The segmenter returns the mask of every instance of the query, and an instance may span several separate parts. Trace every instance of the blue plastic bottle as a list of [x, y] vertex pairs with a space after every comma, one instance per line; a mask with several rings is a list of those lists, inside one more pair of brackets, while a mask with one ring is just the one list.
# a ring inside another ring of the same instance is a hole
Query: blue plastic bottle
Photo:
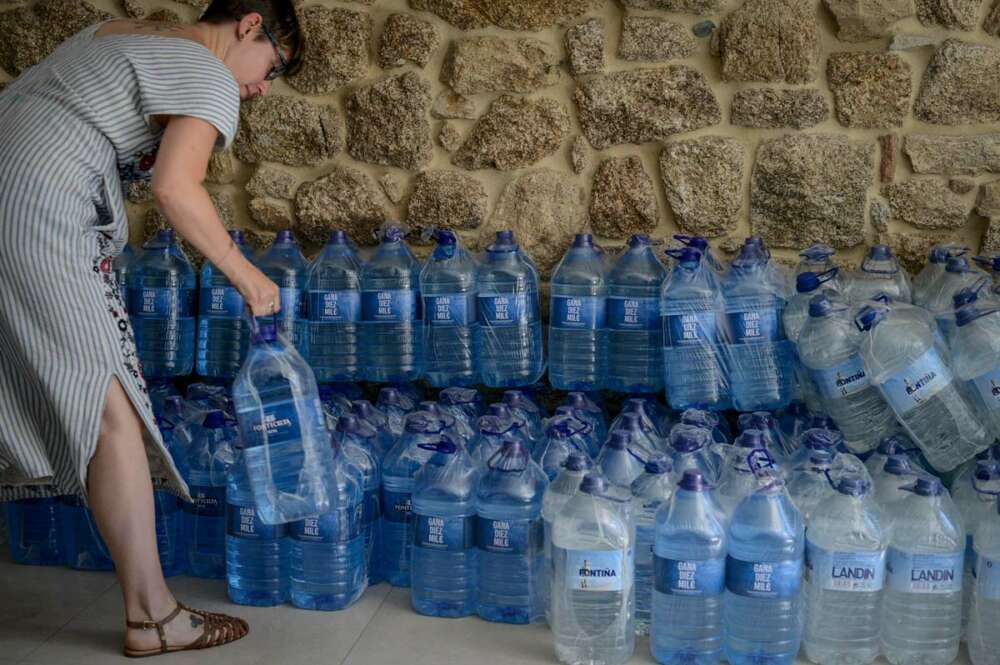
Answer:
[[110, 552], [99, 531], [91, 511], [79, 497], [66, 495], [60, 497], [59, 516], [60, 533], [59, 538], [61, 550], [69, 567], [77, 570], [96, 571], [110, 571], [115, 568]]
[[782, 316], [786, 301], [782, 287], [771, 280], [768, 273], [768, 258], [754, 245], [745, 245], [739, 257], [733, 261], [729, 275], [724, 285], [725, 302], [729, 332], [724, 360], [728, 373], [733, 408], [741, 411], [776, 410], [787, 406], [791, 398], [794, 381], [794, 347], [783, 335]]
[[[244, 298], [223, 273], [210, 262], [206, 260], [200, 274], [196, 361], [197, 372], [199, 376], [231, 380], [236, 376], [246, 355], [249, 344], [250, 325], [246, 313], [246, 306]], [[232, 230], [228, 233], [236, 247], [247, 259], [251, 259], [251, 249], [247, 246], [243, 231]]]
[[29, 565], [58, 565], [63, 563], [64, 559], [60, 549], [58, 519], [59, 502], [55, 497], [24, 499], [7, 503], [7, 514], [9, 546], [12, 560], [17, 563]]
[[226, 573], [229, 599], [236, 604], [259, 606], [273, 606], [282, 604], [288, 600], [290, 579], [289, 560], [289, 543], [286, 524], [268, 524], [261, 519], [242, 455], [246, 450], [239, 450], [235, 461], [228, 469], [226, 493]]
[[393, 435], [398, 438], [403, 433], [405, 416], [417, 409], [416, 401], [394, 387], [385, 387], [380, 390], [375, 407], [387, 416], [388, 426]]
[[642, 474], [645, 467], [647, 451], [637, 446], [632, 435], [628, 431], [616, 430], [611, 432], [607, 441], [595, 461], [595, 467], [601, 471], [610, 483], [627, 490], [631, 487], [632, 482]]
[[669, 449], [675, 474], [681, 474], [688, 469], [698, 469], [706, 479], [713, 483], [718, 479], [720, 471], [718, 458], [711, 452], [712, 438], [711, 432], [697, 426], [680, 424], [673, 427], [669, 439]]
[[161, 230], [145, 244], [141, 255], [132, 265], [128, 277], [128, 293], [127, 308], [135, 336], [138, 356], [142, 363], [144, 376], [149, 379], [189, 375], [194, 367], [195, 335], [195, 301], [196, 277], [190, 262], [177, 243], [173, 230]]
[[376, 440], [379, 459], [383, 461], [386, 455], [396, 443], [397, 439], [390, 428], [388, 417], [374, 406], [367, 400], [360, 399], [352, 402], [351, 413], [375, 428], [378, 433]]
[[453, 231], [441, 229], [433, 233], [438, 245], [420, 272], [420, 287], [423, 299], [423, 327], [424, 373], [430, 385], [438, 387], [475, 385], [478, 381], [475, 342], [477, 338], [476, 262], [470, 253], [464, 249]]
[[307, 295], [307, 279], [309, 266], [292, 231], [281, 229], [270, 247], [257, 256], [256, 266], [280, 288], [279, 332], [288, 337], [303, 357], [308, 357], [309, 341], [308, 337], [309, 329]]
[[421, 614], [442, 617], [463, 617], [475, 613], [478, 573], [478, 553], [476, 549], [476, 491], [481, 472], [463, 447], [447, 436], [441, 436], [435, 441], [421, 444], [431, 455], [415, 476], [412, 502], [413, 536], [411, 579], [412, 583], [411, 600], [414, 610]]
[[669, 277], [663, 284], [661, 304], [663, 319], [664, 366], [667, 398], [672, 408], [680, 410], [691, 408], [722, 410], [729, 407], [729, 397], [720, 353], [721, 331], [718, 319], [724, 307], [715, 276], [703, 262], [702, 253], [693, 248], [684, 248], [680, 250], [668, 250], [678, 261]]
[[128, 275], [131, 270], [132, 264], [139, 254], [140, 250], [136, 250], [131, 244], [126, 244], [115, 258], [112, 265], [112, 270], [119, 288], [124, 303], [127, 293], [127, 285]]
[[159, 560], [164, 577], [170, 577], [186, 572], [186, 549], [183, 538], [184, 530], [182, 503], [175, 495], [163, 490], [154, 491], [155, 527]]
[[573, 407], [575, 416], [584, 420], [591, 424], [596, 438], [602, 440], [606, 437], [608, 429], [606, 414], [599, 404], [589, 397], [586, 393], [575, 391], [567, 394], [563, 405]]
[[[576, 433], [573, 437], [574, 441], [579, 448], [583, 450], [593, 459], [599, 453], [607, 434], [602, 437], [598, 436], [592, 424], [581, 411], [567, 405], [563, 405], [556, 408], [552, 418], [546, 421], [546, 431], [549, 424], [559, 419], [570, 419], [573, 423], [572, 428]], [[545, 445], [544, 438], [541, 443], [537, 444], [532, 450], [533, 456], [540, 447]]]
[[381, 560], [382, 541], [381, 476], [381, 462], [377, 452], [377, 432], [370, 424], [351, 415], [345, 415], [338, 419], [335, 438], [348, 459], [361, 472], [364, 488], [362, 523], [362, 531], [364, 538], [368, 576], [368, 587], [377, 584], [383, 580], [383, 574]]
[[186, 456], [188, 470], [186, 478], [193, 503], [184, 503], [182, 518], [184, 539], [187, 549], [187, 570], [191, 576], [221, 580], [225, 575], [225, 504], [227, 472], [234, 455], [236, 432], [234, 428], [227, 426], [225, 415], [222, 411], [211, 411], [205, 418], [201, 427], [195, 428], [195, 434]]
[[586, 442], [582, 437], [582, 429], [587, 425], [571, 416], [556, 416], [549, 421], [546, 428], [546, 438], [540, 445], [536, 446], [532, 454], [532, 458], [543, 470], [551, 482], [561, 471], [570, 454], [577, 453], [584, 455], [589, 459], [589, 452]]
[[608, 342], [608, 357], [605, 389], [626, 393], [657, 393], [663, 389], [663, 335], [660, 319], [659, 293], [666, 271], [652, 247], [650, 239], [647, 235], [632, 235], [627, 248], [609, 272], [606, 322]]
[[549, 329], [549, 381], [555, 389], [596, 391], [603, 387], [607, 358], [607, 341], [605, 327], [606, 299], [607, 289], [604, 258], [600, 249], [595, 246], [591, 234], [577, 234], [572, 245], [555, 269], [551, 281]]
[[545, 569], [544, 526], [541, 513], [544, 493], [548, 485], [548, 477], [532, 459], [521, 441], [513, 440], [505, 442], [499, 454], [492, 459], [479, 484], [478, 495], [478, 528], [477, 541], [480, 565], [477, 615], [488, 621], [522, 624], [540, 620], [545, 613], [543, 586], [548, 582]]
[[648, 635], [650, 631], [652, 597], [654, 582], [654, 560], [655, 524], [657, 512], [662, 505], [669, 503], [675, 487], [671, 459], [659, 452], [647, 461], [643, 473], [632, 484], [630, 488], [632, 498], [630, 507], [635, 526], [635, 626], [637, 635]]
[[362, 374], [366, 380], [376, 382], [405, 382], [417, 380], [421, 374], [421, 315], [419, 283], [420, 265], [404, 241], [402, 230], [397, 227], [389, 227], [384, 230], [381, 243], [361, 272], [362, 306], [362, 355], [363, 361]]
[[544, 427], [543, 422], [545, 415], [540, 406], [533, 401], [523, 390], [506, 390], [503, 396], [503, 404], [507, 406], [515, 416], [523, 418], [525, 422], [525, 434], [532, 443], [542, 440]]
[[481, 399], [479, 393], [474, 389], [462, 387], [451, 387], [442, 390], [439, 396], [439, 405], [441, 410], [455, 418], [457, 430], [466, 441], [471, 441], [475, 433], [475, 424], [481, 412]]
[[479, 353], [479, 369], [482, 382], [489, 387], [514, 387], [531, 385], [539, 380], [544, 372], [544, 363], [539, 298], [539, 279], [536, 267], [520, 249], [511, 231], [499, 231], [496, 237], [496, 241], [487, 248], [485, 260], [477, 269], [478, 299], [479, 342], [476, 346]]
[[486, 415], [479, 418], [477, 422], [477, 430], [474, 437], [469, 443], [468, 449], [473, 459], [484, 468], [489, 461], [501, 448], [506, 440], [513, 439], [520, 439], [530, 447], [530, 443], [525, 434], [525, 427], [523, 418], [514, 414], [502, 404], [495, 404], [490, 406]]
[[359, 378], [361, 347], [364, 341], [360, 334], [361, 308], [361, 295], [360, 284], [361, 262], [343, 229], [332, 232], [327, 244], [308, 269], [307, 276], [309, 331], [309, 360], [319, 382], [353, 382]]
[[367, 585], [367, 573], [365, 543], [363, 528], [364, 496], [364, 481], [360, 469], [353, 464], [340, 446], [335, 444], [331, 476], [335, 487], [328, 510], [322, 514], [293, 522], [287, 526], [289, 545], [290, 598], [293, 605], [304, 609], [334, 611], [345, 609], [359, 599]]

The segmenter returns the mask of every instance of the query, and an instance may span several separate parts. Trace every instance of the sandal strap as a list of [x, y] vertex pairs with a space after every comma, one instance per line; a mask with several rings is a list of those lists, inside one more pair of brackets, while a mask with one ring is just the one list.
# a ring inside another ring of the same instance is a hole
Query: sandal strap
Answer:
[[162, 619], [158, 621], [134, 621], [126, 620], [126, 626], [131, 629], [150, 630], [156, 629], [160, 643], [160, 647], [161, 653], [166, 653], [168, 649], [167, 641], [163, 627], [177, 617], [182, 610], [182, 606], [179, 602], [172, 612]]

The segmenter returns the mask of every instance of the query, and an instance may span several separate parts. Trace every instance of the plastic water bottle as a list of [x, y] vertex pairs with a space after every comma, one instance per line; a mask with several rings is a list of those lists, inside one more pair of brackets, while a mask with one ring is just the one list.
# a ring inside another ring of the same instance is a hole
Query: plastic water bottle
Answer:
[[[900, 430], [882, 438], [877, 447], [865, 461], [865, 465], [873, 481], [877, 481], [888, 458], [893, 455], [899, 455], [907, 457], [911, 463], [922, 469], [917, 462], [919, 450], [906, 434]], [[979, 453], [982, 454], [989, 456], [988, 453]]]
[[546, 438], [540, 445], [536, 446], [532, 454], [532, 458], [542, 469], [550, 481], [557, 477], [571, 454], [576, 453], [589, 457], [586, 441], [582, 439], [582, 429], [586, 424], [571, 417], [559, 416], [552, 419], [546, 427]]
[[816, 450], [811, 453], [809, 460], [806, 465], [792, 471], [787, 484], [787, 489], [790, 497], [800, 513], [807, 527], [810, 525], [813, 512], [833, 495], [834, 491], [832, 486], [830, 473], [834, 455], [833, 450]]
[[796, 279], [803, 274], [807, 273], [820, 274], [835, 271], [827, 282], [827, 288], [839, 293], [843, 290], [838, 267], [832, 258], [836, 255], [836, 250], [828, 245], [822, 244], [815, 244], [799, 253], [800, 261], [796, 268], [795, 275]]
[[524, 421], [515, 416], [501, 404], [491, 405], [490, 412], [478, 419], [476, 434], [469, 444], [468, 449], [474, 461], [484, 468], [489, 460], [499, 451], [506, 440], [517, 439], [527, 442], [523, 434]]
[[679, 424], [683, 424], [696, 426], [711, 432], [714, 443], [721, 443], [726, 444], [731, 442], [726, 431], [728, 424], [724, 426], [717, 413], [699, 409], [688, 409], [681, 413]]
[[404, 421], [407, 415], [417, 409], [416, 401], [394, 387], [385, 387], [380, 390], [377, 401], [376, 406], [388, 419], [388, 426], [395, 438], [401, 436], [404, 428]]
[[654, 555], [654, 583], [650, 647], [653, 658], [662, 665], [716, 665], [722, 658], [722, 603], [726, 569], [727, 537], [725, 527], [718, 518], [710, 484], [700, 472], [691, 468], [685, 471], [671, 501], [660, 508], [656, 516]]
[[543, 496], [549, 483], [548, 477], [530, 457], [528, 450], [520, 440], [509, 440], [490, 460], [479, 484], [477, 496], [478, 516], [477, 545], [479, 552], [479, 588], [477, 615], [488, 621], [522, 624], [540, 621], [544, 614], [544, 587], [548, 580], [544, 560]]
[[651, 612], [654, 581], [654, 548], [657, 512], [663, 505], [668, 504], [673, 493], [675, 483], [672, 474], [672, 463], [665, 455], [659, 454], [646, 462], [643, 473], [631, 484], [632, 502], [632, 514], [635, 520], [635, 627], [637, 635], [646, 635], [650, 633]]
[[591, 234], [577, 234], [572, 245], [555, 269], [552, 275], [549, 326], [549, 381], [554, 388], [566, 390], [599, 390], [603, 385], [607, 358], [606, 317], [606, 303], [607, 287], [603, 252], [595, 246]]
[[758, 430], [762, 437], [762, 445], [774, 461], [784, 465], [794, 454], [799, 447], [800, 431], [794, 439], [785, 435], [780, 428], [776, 419], [770, 412], [760, 411], [756, 412], [740, 414], [737, 424], [742, 435], [749, 430]]
[[949, 471], [990, 445], [993, 438], [974, 408], [959, 391], [950, 368], [935, 341], [934, 329], [925, 324], [917, 308], [901, 308], [889, 311], [883, 308], [865, 307], [857, 318], [858, 327], [871, 332], [862, 339], [860, 348], [866, 374], [877, 387], [933, 467], [939, 471]]
[[213, 579], [223, 579], [225, 575], [225, 516], [227, 471], [235, 456], [234, 450], [237, 434], [234, 428], [227, 425], [225, 414], [220, 410], [208, 412], [201, 426], [197, 428], [186, 456], [187, 468], [187, 480], [192, 502], [183, 504], [182, 520], [184, 533], [184, 542], [187, 548], [187, 570], [192, 576]]
[[710, 433], [702, 428], [690, 425], [679, 424], [673, 427], [669, 439], [669, 447], [675, 474], [681, 474], [688, 469], [697, 469], [711, 482], [715, 482], [719, 476], [719, 469], [718, 460], [711, 451], [710, 447], [712, 442]]
[[461, 445], [467, 449], [469, 441], [462, 436], [457, 425], [457, 419], [442, 410], [436, 401], [423, 401], [418, 404], [418, 408], [433, 415], [441, 421], [444, 433], [451, 437], [457, 444]]
[[59, 536], [60, 548], [65, 558], [66, 565], [76, 570], [95, 571], [110, 571], [115, 568], [110, 552], [99, 531], [91, 510], [85, 506], [83, 500], [76, 496], [65, 495], [58, 498], [60, 502], [58, 513], [60, 531]]
[[444, 430], [443, 423], [431, 414], [419, 410], [407, 416], [404, 433], [384, 458], [382, 479], [383, 533], [382, 562], [386, 580], [395, 587], [409, 587], [413, 532], [411, 511], [414, 476], [427, 460], [440, 440]]
[[281, 229], [270, 247], [257, 256], [256, 266], [280, 288], [279, 332], [288, 337], [300, 354], [304, 357], [309, 358], [309, 348], [308, 289], [307, 282], [310, 265], [303, 255], [299, 245], [292, 231]]
[[420, 272], [420, 287], [423, 299], [423, 328], [424, 372], [430, 385], [440, 387], [473, 385], [478, 383], [475, 342], [478, 334], [476, 264], [471, 254], [462, 247], [456, 234], [450, 230], [439, 229], [433, 233], [438, 245]]
[[823, 426], [819, 423], [812, 423], [819, 426], [810, 427], [801, 435], [798, 449], [784, 461], [783, 466], [789, 475], [809, 465], [813, 453], [819, 451], [826, 451], [835, 456], [838, 454], [837, 448], [843, 439], [842, 435], [838, 432]]
[[963, 582], [962, 628], [964, 635], [970, 619], [972, 598], [974, 594], [976, 563], [974, 536], [981, 522], [985, 519], [991, 519], [996, 511], [997, 495], [995, 494], [1000, 476], [1000, 464], [994, 460], [978, 461], [974, 472], [951, 487], [953, 500], [961, 515], [966, 529], [965, 557]]
[[811, 417], [810, 409], [806, 403], [797, 400], [793, 400], [786, 409], [780, 411], [777, 415], [778, 430], [782, 440], [796, 446], [798, 438], [805, 429]]
[[806, 544], [806, 569], [803, 593], [807, 607], [803, 642], [805, 653], [809, 660], [820, 665], [868, 665], [880, 654], [881, 598], [885, 580], [886, 553], [889, 545], [889, 530], [881, 510], [871, 497], [871, 491], [862, 478], [845, 477], [839, 480], [835, 492], [815, 508], [809, 520]]
[[127, 308], [136, 339], [138, 357], [142, 364], [145, 377], [152, 379], [189, 375], [194, 368], [195, 334], [195, 300], [196, 278], [191, 264], [178, 244], [173, 230], [161, 230], [144, 245], [142, 254], [132, 263], [128, 278], [128, 295]]
[[931, 248], [929, 252], [927, 262], [921, 272], [913, 278], [911, 287], [913, 304], [926, 308], [928, 295], [932, 290], [936, 290], [936, 282], [943, 277], [948, 260], [954, 256], [962, 256], [968, 252], [968, 247], [952, 244], [940, 244]]
[[246, 451], [239, 448], [236, 461], [228, 469], [226, 492], [226, 574], [229, 599], [236, 604], [259, 606], [280, 605], [289, 599], [290, 576], [289, 555], [290, 546], [286, 524], [270, 524], [261, 519], [261, 513], [247, 470], [247, 460], [242, 459]]
[[852, 452], [863, 454], [877, 447], [879, 440], [888, 435], [897, 427], [895, 414], [867, 374], [859, 350], [862, 339], [852, 321], [843, 314], [843, 309], [823, 294], [813, 298], [809, 306], [809, 317], [798, 340], [798, 353], [802, 363], [808, 369], [820, 395], [822, 408], [832, 417], [844, 435], [845, 443]]
[[663, 333], [660, 321], [659, 297], [661, 285], [666, 275], [666, 270], [654, 251], [649, 236], [639, 234], [629, 239], [627, 248], [608, 273], [607, 284], [608, 297], [606, 319], [608, 343], [608, 360], [605, 387], [609, 390], [625, 393], [659, 393], [663, 388]]
[[902, 455], [891, 455], [884, 463], [880, 473], [876, 477], [874, 483], [874, 495], [877, 502], [887, 511], [895, 503], [907, 498], [907, 494], [902, 489], [915, 483], [918, 472], [913, 467], [908, 458]]
[[677, 264], [663, 284], [661, 295], [661, 310], [663, 318], [664, 365], [667, 399], [673, 409], [702, 408], [712, 410], [722, 410], [729, 407], [729, 397], [720, 354], [721, 333], [718, 318], [723, 309], [722, 296], [718, 289], [716, 275], [702, 262], [702, 253], [692, 247], [679, 250], [668, 250], [669, 254], [677, 259]]
[[363, 336], [362, 352], [364, 362], [362, 373], [366, 380], [376, 382], [405, 382], [417, 380], [422, 372], [420, 287], [419, 283], [420, 265], [403, 239], [403, 232], [397, 227], [388, 227], [383, 231], [381, 243], [361, 273]]
[[[566, 405], [556, 407], [556, 411], [552, 418], [547, 421], [546, 428], [550, 423], [565, 419], [571, 420], [571, 428], [575, 433], [573, 437], [574, 443], [583, 450], [593, 459], [598, 455], [607, 435], [599, 437], [592, 424], [581, 411]], [[541, 458], [534, 453], [545, 446], [545, 440], [541, 443], [536, 445], [532, 452], [537, 462]]]
[[726, 572], [726, 592], [724, 602], [724, 649], [727, 660], [733, 665], [761, 664], [792, 665], [800, 646], [801, 632], [800, 601], [804, 530], [802, 517], [791, 501], [778, 476], [762, 479], [763, 485], [739, 505], [728, 528], [728, 554]]
[[367, 585], [367, 573], [365, 543], [363, 529], [365, 482], [360, 469], [354, 465], [340, 446], [335, 446], [331, 477], [334, 483], [329, 508], [322, 514], [293, 522], [287, 526], [289, 545], [290, 600], [294, 606], [305, 609], [333, 611], [347, 608], [361, 596]]
[[450, 415], [456, 419], [456, 427], [465, 441], [471, 441], [475, 433], [475, 425], [478, 418], [481, 414], [481, 397], [475, 389], [463, 387], [450, 387], [441, 391], [438, 402], [441, 410]]
[[[733, 446], [722, 448], [724, 462], [713, 497], [717, 500], [724, 524], [728, 524], [740, 504], [757, 490], [758, 484], [750, 465], [767, 447], [763, 432], [755, 429], [746, 429], [735, 440]], [[699, 468], [695, 467], [705, 480], [710, 480]]]
[[373, 406], [368, 400], [353, 400], [351, 413], [375, 428], [377, 432], [376, 445], [379, 457], [383, 460], [388, 452], [395, 444], [397, 439], [392, 432], [389, 426], [388, 416]]
[[887, 294], [893, 301], [908, 303], [912, 302], [912, 292], [908, 275], [888, 245], [873, 245], [862, 262], [860, 271], [853, 275], [848, 290], [848, 297], [852, 302], [861, 304], [881, 293]]
[[1000, 622], [1000, 516], [997, 512], [997, 504], [994, 504], [994, 509], [989, 516], [981, 521], [975, 533], [976, 574], [970, 621], [967, 639], [970, 657], [973, 665], [997, 665], [1000, 661], [1000, 633], [996, 630]]
[[620, 416], [611, 427], [612, 431], [626, 432], [630, 435], [634, 451], [644, 458], [657, 451], [664, 451], [665, 447], [664, 441], [655, 435], [650, 430], [643, 426], [643, 421], [639, 414], [633, 413], [627, 413]]
[[606, 480], [590, 473], [582, 480], [579, 492], [570, 499], [554, 519], [552, 529], [553, 580], [551, 586], [553, 607], [551, 628], [554, 635], [556, 656], [561, 662], [573, 665], [580, 663], [602, 663], [608, 665], [619, 665], [628, 661], [634, 653], [635, 635], [632, 610], [634, 577], [633, 562], [633, 529], [626, 515], [608, 498]]
[[128, 276], [131, 270], [133, 263], [141, 251], [136, 249], [131, 244], [125, 244], [120, 252], [114, 259], [112, 263], [112, 270], [122, 298], [126, 303], [128, 283]]
[[509, 390], [504, 392], [503, 399], [503, 404], [507, 406], [513, 414], [522, 418], [525, 423], [525, 434], [532, 443], [540, 442], [544, 434], [543, 420], [544, 414], [539, 406], [522, 391], [518, 390]]
[[920, 477], [912, 487], [912, 495], [890, 507], [889, 516], [892, 534], [888, 553], [886, 588], [883, 603], [881, 643], [883, 656], [894, 665], [945, 665], [957, 659], [961, 632], [962, 580], [965, 543], [965, 531], [961, 516], [940, 482], [936, 478]]
[[1000, 308], [995, 304], [974, 302], [956, 311], [957, 330], [953, 346], [953, 363], [956, 377], [966, 385], [966, 393], [978, 412], [984, 416], [989, 435], [995, 438], [1000, 436], [1000, 314]]
[[368, 572], [368, 587], [377, 584], [383, 580], [381, 557], [382, 544], [381, 463], [377, 449], [377, 432], [371, 425], [352, 415], [345, 415], [337, 420], [335, 438], [347, 459], [362, 473], [363, 491], [362, 533], [364, 537], [366, 567]]
[[789, 300], [783, 314], [782, 323], [786, 338], [796, 344], [799, 344], [799, 337], [809, 317], [810, 302], [819, 295], [823, 295], [833, 302], [839, 304], [839, 295], [833, 287], [829, 286], [838, 275], [838, 268], [833, 268], [830, 272], [818, 273], [807, 272], [799, 274], [796, 279], [796, 292]]
[[446, 436], [440, 436], [437, 440], [419, 444], [430, 456], [415, 475], [412, 500], [413, 540], [411, 577], [412, 581], [411, 600], [414, 610], [423, 615], [445, 617], [461, 617], [473, 614], [476, 610], [479, 565], [476, 544], [476, 491], [481, 472], [463, 447]]
[[962, 256], [949, 258], [943, 275], [931, 285], [926, 294], [924, 307], [934, 315], [942, 336], [950, 348], [952, 346], [956, 332], [956, 326], [954, 296], [963, 289], [972, 288], [980, 281], [986, 279], [982, 272], [970, 265], [968, 259]]
[[58, 518], [59, 502], [55, 497], [23, 499], [9, 502], [6, 507], [8, 526], [8, 536], [11, 559], [16, 563], [30, 565], [59, 565], [65, 562], [60, 550]]
[[593, 463], [587, 455], [575, 452], [570, 454], [557, 476], [551, 480], [543, 496], [542, 516], [544, 528], [544, 552], [547, 581], [542, 587], [545, 609], [546, 621], [551, 627], [552, 621], [551, 585], [554, 580], [554, 561], [552, 555], [552, 529], [553, 521], [568, 501], [578, 492], [583, 479], [593, 468]]
[[334, 230], [327, 244], [308, 269], [306, 279], [306, 288], [308, 293], [309, 359], [319, 382], [355, 382], [361, 374], [360, 358], [363, 341], [360, 333], [361, 309], [361, 262], [345, 232], [341, 230]]
[[990, 291], [995, 295], [1000, 293], [1000, 255], [993, 256], [977, 256], [973, 259], [980, 268], [992, 278], [993, 284]]
[[574, 391], [567, 394], [566, 398], [563, 405], [572, 407], [575, 410], [574, 415], [588, 422], [592, 427], [597, 438], [601, 440], [606, 436], [608, 428], [606, 414], [599, 404], [589, 397], [586, 393], [578, 391]]
[[318, 391], [319, 397], [323, 406], [328, 424], [335, 423], [336, 419], [351, 413], [352, 405], [349, 399], [342, 394], [334, 390], [330, 384], [318, 384]]
[[482, 382], [489, 387], [513, 387], [530, 385], [538, 381], [544, 372], [544, 364], [539, 298], [539, 279], [536, 267], [520, 249], [512, 231], [499, 231], [494, 242], [487, 249], [484, 260], [477, 270], [479, 338], [478, 345], [480, 374]]
[[[199, 376], [231, 380], [235, 377], [246, 355], [249, 343], [250, 324], [245, 314], [246, 306], [244, 298], [223, 273], [207, 260], [202, 267], [200, 275], [196, 359], [196, 370]], [[249, 260], [252, 254], [242, 231], [232, 229], [229, 234], [238, 251]]]
[[741, 253], [732, 263], [730, 273], [724, 285], [725, 303], [730, 335], [725, 352], [725, 364], [728, 371], [733, 407], [742, 411], [773, 410], [785, 407], [791, 399], [794, 376], [794, 346], [785, 339], [781, 323], [785, 302], [784, 291], [769, 279], [768, 258], [752, 245], [745, 245]]
[[610, 483], [619, 487], [629, 489], [632, 484], [643, 472], [646, 462], [646, 451], [638, 447], [632, 436], [626, 431], [616, 430], [611, 432], [608, 439], [595, 461], [595, 465], [604, 475]]

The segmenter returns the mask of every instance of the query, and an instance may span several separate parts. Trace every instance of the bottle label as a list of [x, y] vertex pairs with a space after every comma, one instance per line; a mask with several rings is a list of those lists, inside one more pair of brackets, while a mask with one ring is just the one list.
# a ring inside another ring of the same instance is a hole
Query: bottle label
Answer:
[[[241, 431], [246, 447], [251, 448], [265, 445], [273, 445], [284, 442], [297, 440], [301, 438], [301, 432], [299, 415], [294, 399], [280, 402], [263, 404], [260, 411], [252, 410], [243, 418], [239, 418], [241, 425]], [[322, 413], [322, 406], [316, 404], [317, 413]]]
[[364, 321], [383, 322], [405, 322], [418, 320], [418, 298], [415, 290], [403, 289], [392, 289], [390, 290], [364, 291], [362, 295], [362, 315]]
[[189, 289], [153, 288], [129, 289], [128, 312], [134, 315], [154, 317], [189, 317], [194, 315], [194, 291]]
[[201, 316], [223, 318], [240, 318], [244, 312], [245, 306], [244, 299], [235, 287], [210, 287], [201, 289], [200, 294], [199, 312]]
[[412, 493], [408, 492], [396, 492], [383, 489], [383, 516], [386, 521], [396, 523], [406, 523], [410, 522]]
[[336, 290], [332, 291], [310, 291], [309, 312], [310, 320], [314, 322], [327, 323], [356, 322], [360, 320], [361, 314], [361, 296], [359, 292], [354, 290]]
[[219, 487], [211, 486], [192, 486], [189, 489], [193, 502], [183, 504], [183, 512], [204, 517], [222, 517], [225, 513], [226, 502], [225, 497], [226, 490], [224, 486]]
[[502, 326], [514, 326], [526, 324], [532, 322], [534, 318], [528, 299], [528, 293], [478, 296], [478, 304], [479, 316], [484, 325], [493, 327]]
[[362, 521], [365, 526], [376, 522], [380, 519], [382, 514], [381, 505], [381, 492], [379, 488], [375, 488], [366, 491], [364, 495], [364, 499]]
[[518, 555], [535, 554], [543, 550], [544, 544], [544, 527], [541, 519], [529, 520], [499, 520], [480, 517], [478, 521], [477, 544], [480, 549], [487, 552]]
[[227, 518], [227, 535], [244, 539], [263, 540], [275, 540], [285, 536], [285, 525], [269, 525], [261, 522], [254, 505], [242, 506], [227, 504], [226, 508]]
[[707, 344], [714, 344], [717, 338], [717, 325], [716, 312], [709, 310], [705, 310], [665, 316], [665, 331], [669, 339], [670, 345], [674, 347], [691, 346], [699, 346]]
[[748, 597], [772, 599], [793, 599], [799, 594], [801, 582], [802, 560], [771, 562], [753, 562], [736, 559], [730, 556], [726, 562], [726, 588], [734, 594]]
[[735, 344], [774, 342], [782, 340], [777, 310], [773, 308], [760, 310], [756, 309], [750, 310], [730, 312], [728, 317]]
[[951, 554], [915, 554], [904, 552], [895, 548], [889, 548], [886, 568], [889, 588], [899, 593], [947, 594], [961, 591], [964, 560], [964, 551]]
[[569, 591], [619, 592], [626, 588], [626, 576], [631, 577], [631, 558], [622, 550], [602, 550], [598, 551], [576, 550], [566, 550], [566, 586]]
[[818, 546], [807, 540], [805, 556], [806, 578], [813, 584], [822, 589], [838, 591], [861, 592], [876, 592], [883, 589], [885, 577], [886, 551], [866, 552], [844, 552], [827, 550]]
[[976, 560], [976, 590], [979, 598], [992, 601], [1000, 601], [1000, 560], [996, 560], [985, 557], [977, 553]]
[[361, 519], [363, 507], [360, 503], [355, 507], [344, 510], [339, 510], [294, 522], [288, 525], [288, 535], [298, 541], [314, 543], [324, 543], [347, 542], [361, 535]]
[[717, 596], [723, 592], [725, 578], [725, 559], [695, 560], [680, 560], [664, 558], [654, 554], [654, 589], [661, 593], [676, 595], [699, 596]]
[[607, 314], [607, 328], [614, 330], [625, 330], [648, 331], [656, 330], [660, 325], [660, 311], [658, 298], [642, 298], [608, 297], [606, 306]]
[[551, 296], [550, 326], [562, 329], [587, 330], [596, 330], [603, 329], [605, 325], [605, 301], [604, 297], [586, 296]]
[[433, 326], [467, 326], [474, 322], [476, 316], [474, 294], [470, 293], [460, 293], [458, 294], [451, 294], [424, 296], [424, 310], [427, 321]]
[[889, 379], [882, 386], [882, 390], [891, 407], [900, 415], [907, 413], [924, 403], [950, 384], [952, 380], [951, 371], [940, 357], [935, 348], [931, 347], [925, 354], [904, 371]]
[[812, 369], [811, 374], [813, 379], [824, 398], [834, 400], [845, 398], [862, 391], [870, 386], [870, 380], [864, 368], [862, 359], [859, 354], [834, 367], [825, 369]]
[[989, 410], [996, 410], [1000, 409], [1000, 367], [977, 377], [972, 380], [973, 385]]
[[281, 306], [280, 318], [287, 320], [304, 318], [304, 302], [301, 289], [295, 288], [286, 288], [279, 288], [280, 293], [279, 295]]
[[476, 515], [461, 517], [439, 517], [416, 514], [414, 519], [413, 544], [417, 547], [434, 550], [455, 552], [468, 550], [475, 547], [476, 521]]

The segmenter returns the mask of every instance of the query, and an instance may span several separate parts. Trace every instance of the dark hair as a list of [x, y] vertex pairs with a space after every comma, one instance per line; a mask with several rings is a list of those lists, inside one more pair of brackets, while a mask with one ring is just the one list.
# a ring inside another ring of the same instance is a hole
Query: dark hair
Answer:
[[[289, 49], [290, 55], [286, 74], [294, 74], [301, 65], [304, 44], [300, 27], [293, 0], [212, 0], [202, 15], [200, 20], [208, 23], [221, 24], [233, 21], [238, 22], [248, 14], [256, 12], [262, 16], [263, 23], [271, 32], [280, 45]], [[262, 32], [259, 39], [266, 39]]]

